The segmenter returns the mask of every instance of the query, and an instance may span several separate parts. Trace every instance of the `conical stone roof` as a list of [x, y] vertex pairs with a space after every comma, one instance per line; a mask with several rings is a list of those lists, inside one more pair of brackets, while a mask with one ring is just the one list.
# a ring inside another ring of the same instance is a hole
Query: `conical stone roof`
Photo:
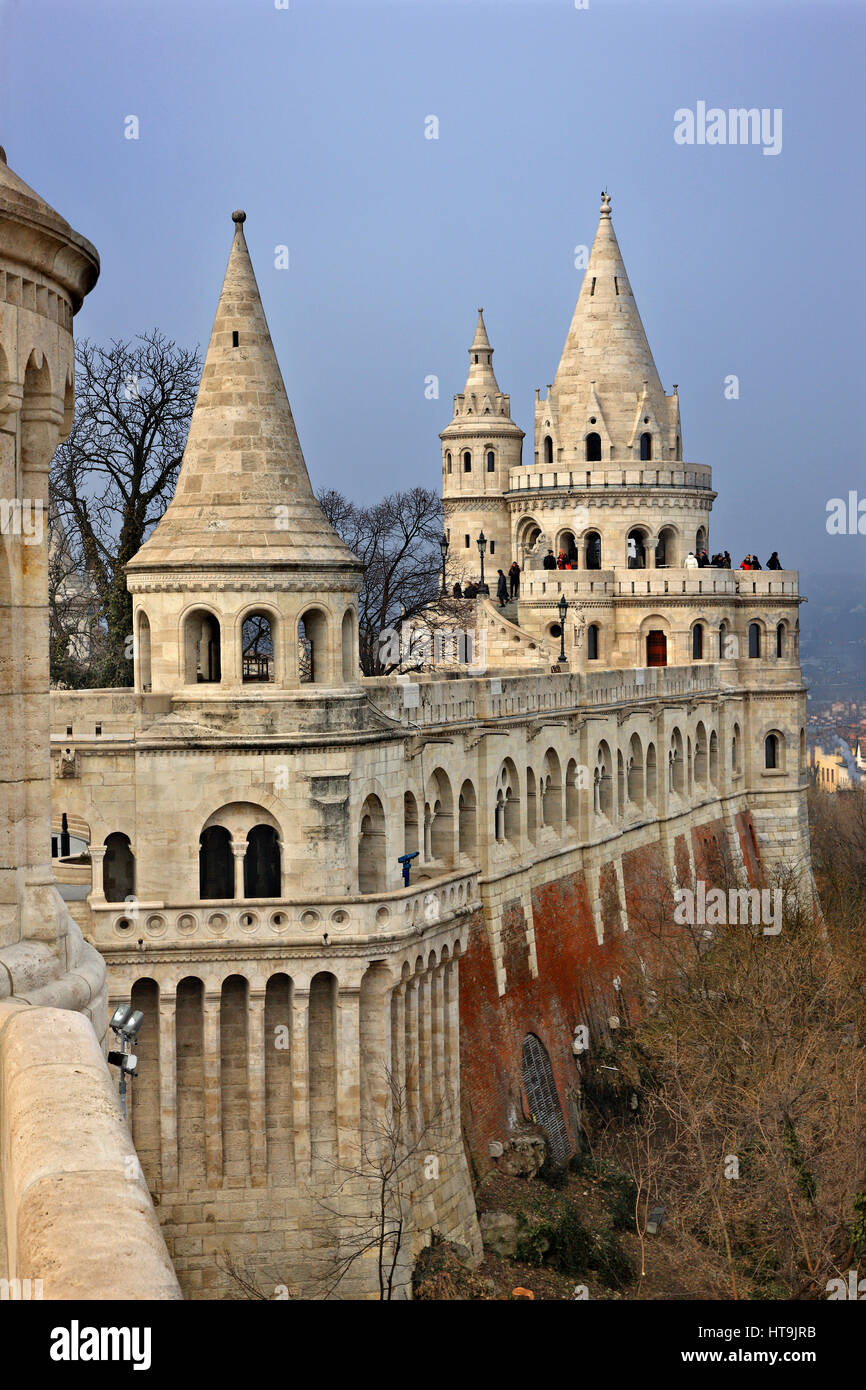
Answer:
[[155, 530], [129, 564], [128, 570], [251, 568], [360, 571], [363, 567], [329, 524], [314, 496], [243, 233], [244, 212], [235, 212], [235, 232], [174, 497]]

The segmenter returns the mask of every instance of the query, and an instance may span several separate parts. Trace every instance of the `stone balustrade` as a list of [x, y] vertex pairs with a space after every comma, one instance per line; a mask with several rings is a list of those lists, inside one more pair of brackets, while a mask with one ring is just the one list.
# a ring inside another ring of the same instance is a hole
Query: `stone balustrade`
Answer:
[[265, 943], [320, 944], [325, 933], [337, 945], [340, 941], [400, 935], [443, 922], [458, 914], [474, 909], [479, 904], [478, 869], [420, 880], [408, 888], [374, 894], [298, 900], [250, 899], [230, 901], [211, 900], [169, 904], [159, 901], [137, 901], [111, 904], [92, 895], [89, 901], [97, 946], [105, 950], [142, 939], [156, 948], [161, 941], [174, 944], [185, 941], [216, 944]]
[[613, 487], [672, 488], [693, 488], [712, 490], [712, 471], [709, 466], [678, 462], [664, 466], [636, 464], [617, 466], [564, 468], [558, 467], [540, 469], [534, 464], [511, 469], [509, 473], [509, 489], [511, 493], [521, 492], [563, 490], [588, 491]]

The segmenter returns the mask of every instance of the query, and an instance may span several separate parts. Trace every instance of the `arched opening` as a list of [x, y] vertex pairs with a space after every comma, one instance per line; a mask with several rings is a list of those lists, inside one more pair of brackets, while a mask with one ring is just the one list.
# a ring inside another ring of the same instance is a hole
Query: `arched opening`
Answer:
[[250, 613], [245, 617], [242, 627], [241, 645], [242, 683], [267, 683], [275, 680], [275, 625], [270, 615], [263, 611]]
[[149, 1187], [159, 1188], [160, 1140], [160, 1029], [159, 986], [153, 978], [138, 978], [129, 993], [132, 1010], [144, 1012], [147, 1023], [136, 1040], [135, 1052], [140, 1064], [140, 1073], [136, 1073], [136, 1082], [130, 1116], [133, 1142]]
[[568, 826], [576, 832], [579, 828], [579, 812], [580, 806], [581, 776], [582, 770], [574, 758], [568, 762], [566, 777], [566, 819]]
[[328, 616], [320, 609], [312, 608], [304, 612], [298, 622], [298, 660], [299, 678], [302, 683], [327, 683], [329, 673], [328, 668]]
[[596, 432], [591, 432], [586, 437], [586, 461], [593, 462], [598, 462], [602, 460], [601, 443], [601, 436]]
[[739, 773], [741, 769], [740, 763], [741, 753], [741, 742], [739, 725], [735, 723], [732, 731], [731, 750], [731, 764], [733, 773]]
[[445, 468], [448, 475], [452, 475], [452, 455], [450, 450], [445, 453]]
[[806, 770], [806, 735], [805, 728], [801, 728], [799, 736], [799, 771], [802, 775]]
[[669, 790], [680, 795], [684, 793], [685, 781], [685, 769], [683, 739], [678, 728], [673, 730], [669, 748]]
[[702, 551], [706, 550], [707, 544], [707, 530], [702, 526], [696, 530], [695, 545], [695, 555], [699, 555]]
[[548, 435], [544, 437], [543, 450], [544, 462], [547, 464], [552, 464], [554, 459], [553, 450], [553, 442], [551, 436]]
[[699, 661], [703, 659], [704, 647], [704, 625], [700, 622], [696, 622], [692, 629], [692, 661]]
[[782, 770], [783, 764], [784, 742], [781, 735], [774, 731], [767, 735], [764, 742], [765, 760], [765, 769], [770, 770]]
[[343, 616], [341, 628], [342, 678], [346, 684], [357, 680], [359, 666], [357, 649], [355, 615], [354, 610], [350, 608], [346, 610]]
[[219, 621], [210, 611], [195, 608], [187, 616], [184, 623], [184, 680], [186, 684], [209, 683], [219, 683], [221, 679], [221, 642]]
[[713, 730], [710, 735], [709, 752], [709, 778], [710, 782], [713, 787], [718, 787], [719, 783], [719, 749], [717, 732]]
[[453, 796], [450, 782], [443, 769], [437, 769], [433, 774], [428, 785], [428, 802], [424, 812], [429, 828], [428, 858], [446, 867], [454, 863], [454, 850]]
[[495, 454], [493, 450], [488, 450], [486, 454], [486, 464], [487, 472], [491, 473], [495, 471]]
[[655, 744], [649, 743], [647, 750], [646, 759], [645, 790], [646, 800], [654, 807], [657, 803], [658, 792], [657, 775], [657, 758]]
[[644, 763], [642, 745], [639, 737], [636, 732], [631, 738], [629, 745], [627, 776], [627, 789], [628, 801], [640, 809], [644, 803]]
[[519, 786], [516, 768], [512, 760], [508, 757], [503, 764], [497, 778], [497, 807], [499, 814], [497, 838], [501, 841], [507, 841], [513, 848], [518, 848], [521, 840]]
[[694, 781], [700, 788], [705, 789], [707, 784], [708, 758], [708, 750], [706, 732], [704, 724], [699, 721], [695, 733], [694, 770]]
[[606, 742], [602, 741], [598, 747], [594, 772], [594, 792], [595, 812], [610, 818], [612, 813], [613, 801], [613, 772], [610, 748]]
[[592, 623], [587, 630], [587, 660], [598, 660], [600, 648], [600, 630], [598, 624]]
[[749, 657], [754, 659], [761, 657], [761, 626], [756, 622], [749, 624], [748, 635]]
[[529, 1117], [543, 1130], [547, 1140], [550, 1157], [556, 1163], [561, 1164], [569, 1157], [571, 1147], [548, 1053], [536, 1035], [527, 1033], [522, 1045], [522, 1075]]
[[578, 555], [574, 533], [569, 530], [565, 530], [560, 533], [556, 543], [557, 559], [562, 553], [565, 564], [574, 568], [578, 568]]
[[626, 774], [624, 758], [621, 750], [617, 750], [617, 804], [616, 808], [618, 818], [622, 818], [625, 809], [626, 793]]
[[643, 432], [640, 437], [640, 461], [652, 461], [652, 435], [648, 432]]
[[655, 560], [656, 568], [676, 566], [677, 562], [677, 555], [676, 532], [672, 527], [663, 527], [659, 533], [656, 545]]
[[103, 891], [105, 899], [109, 902], [121, 902], [135, 896], [135, 862], [129, 838], [125, 833], [113, 832], [107, 836], [104, 842], [106, 850], [103, 860]]
[[719, 660], [723, 660], [728, 659], [728, 647], [727, 638], [728, 630], [727, 623], [723, 621], [719, 626], [718, 631], [718, 654]]
[[527, 837], [532, 844], [536, 843], [537, 825], [537, 811], [536, 778], [532, 768], [527, 768], [526, 777]]
[[320, 972], [312, 977], [309, 990], [307, 1060], [309, 1081], [310, 1149], [311, 1173], [314, 1179], [333, 1178], [337, 1160], [338, 1024], [338, 983], [335, 975], [329, 972]]
[[404, 843], [403, 854], [410, 854], [419, 851], [419, 828], [418, 805], [413, 792], [407, 791], [404, 794]]
[[366, 799], [361, 810], [358, 849], [358, 868], [359, 892], [364, 894], [384, 891], [386, 886], [386, 845], [384, 809], [378, 796], [371, 794]]
[[783, 621], [776, 626], [776, 659], [783, 659], [785, 654], [786, 625]]
[[144, 611], [140, 609], [137, 616], [137, 630], [136, 653], [138, 676], [138, 689], [142, 692], [150, 692], [152, 680], [151, 667], [151, 633], [149, 621]]
[[252, 827], [247, 836], [247, 848], [244, 858], [244, 898], [279, 898], [282, 892], [280, 848], [278, 834], [275, 828], [265, 823]]
[[463, 454], [463, 470], [465, 474], [471, 472], [472, 460], [471, 452], [467, 450]]
[[539, 525], [532, 519], [525, 519], [518, 528], [517, 539], [521, 563], [525, 564], [527, 555], [532, 551], [541, 533]]
[[560, 834], [562, 830], [562, 799], [561, 768], [558, 756], [552, 748], [545, 754], [544, 769], [542, 776], [542, 824]]
[[465, 780], [459, 793], [458, 812], [458, 848], [460, 854], [470, 856], [474, 854], [477, 846], [476, 801], [475, 787], [471, 781]]
[[647, 632], [646, 637], [646, 667], [652, 667], [667, 666], [667, 640], [665, 631], [655, 629]]
[[200, 836], [199, 863], [199, 895], [202, 900], [230, 900], [235, 898], [234, 862], [230, 831], [223, 826], [213, 825], [203, 830]]
[[585, 540], [586, 552], [586, 569], [597, 570], [601, 569], [602, 559], [602, 549], [600, 533], [596, 531], [591, 531], [587, 533]]
[[646, 532], [640, 528], [633, 528], [628, 532], [626, 553], [627, 557], [627, 568], [632, 569], [642, 569], [646, 567]]

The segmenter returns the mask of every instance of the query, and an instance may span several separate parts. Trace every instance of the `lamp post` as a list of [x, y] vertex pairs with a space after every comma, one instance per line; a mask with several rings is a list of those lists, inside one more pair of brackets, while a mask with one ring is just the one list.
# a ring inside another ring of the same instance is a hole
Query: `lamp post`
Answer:
[[565, 620], [568, 607], [568, 603], [564, 595], [561, 595], [558, 605], [558, 609], [560, 621], [560, 637], [561, 641], [560, 648], [559, 661], [564, 662], [566, 658], [564, 643]]
[[447, 534], [444, 531], [440, 538], [439, 544], [442, 560], [442, 595], [445, 596], [446, 592], [446, 560], [449, 543]]
[[484, 576], [484, 557], [487, 545], [487, 540], [482, 529], [477, 539], [477, 544], [480, 556], [481, 574], [479, 590], [480, 594], [487, 594], [489, 591], [485, 583]]
[[118, 1066], [120, 1073], [119, 1095], [122, 1113], [125, 1119], [127, 1114], [126, 1100], [127, 1090], [127, 1076], [131, 1080], [137, 1069], [137, 1058], [131, 1049], [136, 1046], [138, 1033], [144, 1020], [144, 1015], [140, 1010], [133, 1011], [130, 1004], [120, 1004], [115, 1010], [109, 1025], [120, 1045], [120, 1051], [109, 1051], [107, 1057], [108, 1064]]

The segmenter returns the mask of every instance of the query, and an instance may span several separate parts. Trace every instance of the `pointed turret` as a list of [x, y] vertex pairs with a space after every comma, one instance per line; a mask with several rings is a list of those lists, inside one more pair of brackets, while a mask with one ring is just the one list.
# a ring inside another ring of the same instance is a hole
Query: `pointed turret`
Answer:
[[330, 526], [314, 496], [243, 232], [244, 212], [234, 212], [235, 231], [174, 497], [154, 532], [128, 566], [131, 571], [182, 567], [192, 564], [213, 567], [254, 566], [327, 569], [361, 566]]
[[[677, 395], [666, 396], [650, 349], [611, 220], [610, 196], [603, 193], [599, 224], [545, 414], [556, 434], [557, 460], [569, 464], [587, 457], [586, 438], [592, 431], [602, 436], [602, 461], [651, 458], [655, 461], [680, 457], [680, 428]], [[600, 405], [607, 426], [604, 431], [597, 429]], [[642, 446], [640, 437], [646, 434], [651, 439]]]

